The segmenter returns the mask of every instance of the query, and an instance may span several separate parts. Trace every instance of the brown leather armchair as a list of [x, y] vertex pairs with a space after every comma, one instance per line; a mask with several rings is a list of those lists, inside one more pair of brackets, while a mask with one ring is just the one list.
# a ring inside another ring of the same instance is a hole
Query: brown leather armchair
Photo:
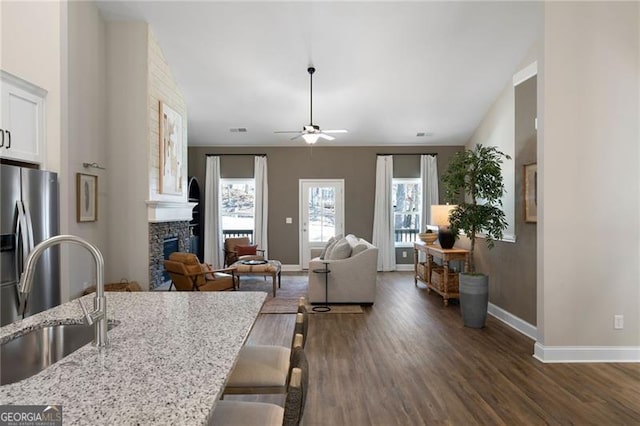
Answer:
[[216, 291], [235, 290], [237, 283], [237, 277], [233, 274], [234, 270], [230, 268], [214, 270], [210, 270], [206, 265], [200, 264], [196, 255], [192, 253], [175, 252], [170, 255], [168, 260], [164, 260], [164, 266], [171, 279], [172, 283], [178, 291]]
[[227, 267], [240, 260], [264, 260], [264, 250], [258, 249], [256, 247], [256, 254], [245, 255], [239, 254], [239, 250], [238, 246], [250, 246], [250, 239], [247, 237], [234, 237], [230, 238], [226, 238], [224, 242], [224, 266]]

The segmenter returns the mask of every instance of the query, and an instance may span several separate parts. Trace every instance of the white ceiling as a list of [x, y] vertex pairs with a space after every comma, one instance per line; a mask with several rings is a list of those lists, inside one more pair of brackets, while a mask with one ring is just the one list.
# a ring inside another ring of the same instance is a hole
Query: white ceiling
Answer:
[[[108, 1], [98, 3], [105, 18], [142, 20], [148, 22], [186, 99], [188, 111], [189, 145], [267, 145], [300, 146], [303, 140], [289, 141], [289, 135], [274, 135], [273, 130], [298, 130], [309, 121], [309, 64], [315, 65], [313, 120], [324, 129], [348, 129], [350, 133], [336, 135], [336, 141], [317, 143], [335, 145], [460, 145], [465, 143], [538, 38], [542, 9], [540, 2], [275, 2]], [[247, 133], [231, 133], [230, 128], [247, 127]], [[416, 137], [417, 132], [434, 133], [427, 137]]]

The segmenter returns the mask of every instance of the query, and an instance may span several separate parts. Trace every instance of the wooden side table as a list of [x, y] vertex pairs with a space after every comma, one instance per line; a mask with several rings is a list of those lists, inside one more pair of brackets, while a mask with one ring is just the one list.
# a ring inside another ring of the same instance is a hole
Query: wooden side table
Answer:
[[[468, 250], [455, 248], [449, 249], [444, 249], [437, 245], [433, 244], [429, 245], [421, 242], [416, 242], [414, 245], [414, 284], [416, 287], [419, 280], [427, 286], [427, 291], [434, 290], [443, 297], [444, 306], [448, 306], [448, 300], [451, 298], [459, 298], [458, 283], [458, 276], [449, 270], [449, 262], [453, 260], [464, 260], [464, 272], [469, 270], [470, 253]], [[426, 262], [419, 262], [419, 252], [425, 253], [426, 257]], [[434, 261], [434, 258], [441, 259], [442, 266], [437, 265]]]

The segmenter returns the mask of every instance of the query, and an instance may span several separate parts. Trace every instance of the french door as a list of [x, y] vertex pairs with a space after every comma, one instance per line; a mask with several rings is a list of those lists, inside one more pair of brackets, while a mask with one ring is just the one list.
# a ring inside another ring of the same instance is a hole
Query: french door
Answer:
[[300, 194], [299, 198], [300, 202], [299, 210], [300, 220], [300, 253], [299, 257], [302, 269], [307, 269], [312, 248], [322, 248], [331, 237], [344, 233], [344, 179], [326, 179], [320, 180], [300, 179], [299, 184]]

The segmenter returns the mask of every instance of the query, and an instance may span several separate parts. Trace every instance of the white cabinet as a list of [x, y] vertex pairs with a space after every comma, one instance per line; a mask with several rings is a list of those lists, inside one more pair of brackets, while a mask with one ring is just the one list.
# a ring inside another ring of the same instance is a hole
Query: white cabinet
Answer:
[[44, 160], [45, 138], [45, 99], [47, 91], [7, 72], [0, 70], [1, 90], [0, 123], [0, 157], [25, 162], [42, 164]]

